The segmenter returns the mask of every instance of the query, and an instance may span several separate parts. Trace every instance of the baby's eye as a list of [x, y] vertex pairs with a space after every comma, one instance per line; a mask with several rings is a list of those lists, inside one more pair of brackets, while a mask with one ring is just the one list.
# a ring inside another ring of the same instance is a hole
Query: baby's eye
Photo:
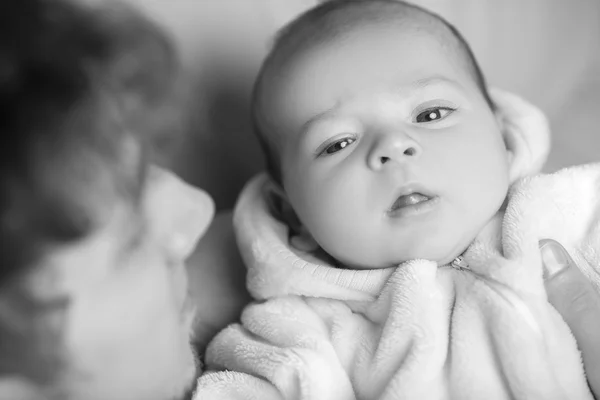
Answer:
[[432, 107], [434, 108], [429, 108], [423, 111], [416, 116], [416, 123], [426, 123], [431, 122], [438, 121], [444, 118], [456, 110], [448, 107]]
[[354, 138], [345, 138], [340, 140], [339, 140], [331, 144], [324, 149], [321, 154], [324, 155], [330, 155], [342, 150], [356, 141], [356, 139]]

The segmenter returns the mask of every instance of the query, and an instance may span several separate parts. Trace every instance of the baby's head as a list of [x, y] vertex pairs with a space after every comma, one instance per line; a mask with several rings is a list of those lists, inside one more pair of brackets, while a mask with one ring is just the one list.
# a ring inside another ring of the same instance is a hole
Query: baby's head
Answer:
[[508, 150], [482, 75], [470, 49], [458, 32], [440, 17], [416, 7], [397, 1], [376, 0], [342, 1], [333, 0], [309, 11], [294, 21], [283, 31], [263, 66], [256, 84], [253, 111], [256, 127], [267, 155], [269, 172], [282, 188], [283, 195], [299, 224], [298, 231], [313, 238], [323, 250], [346, 266], [356, 268], [376, 268], [392, 266], [407, 260], [421, 258], [446, 263], [462, 253], [502, 206], [510, 183], [509, 168], [511, 154]]

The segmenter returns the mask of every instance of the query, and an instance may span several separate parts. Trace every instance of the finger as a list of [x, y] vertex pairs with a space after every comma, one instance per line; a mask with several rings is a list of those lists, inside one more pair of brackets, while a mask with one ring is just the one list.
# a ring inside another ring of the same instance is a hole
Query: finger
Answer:
[[549, 301], [561, 315], [572, 331], [581, 352], [588, 381], [596, 398], [600, 398], [600, 296], [588, 280], [581, 272], [568, 253], [558, 242], [547, 240], [540, 243], [545, 272], [545, 283]]

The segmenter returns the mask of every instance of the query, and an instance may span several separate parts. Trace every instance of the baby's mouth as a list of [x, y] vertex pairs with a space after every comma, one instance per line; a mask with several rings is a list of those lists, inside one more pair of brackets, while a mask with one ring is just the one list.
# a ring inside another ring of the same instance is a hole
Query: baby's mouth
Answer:
[[437, 208], [440, 203], [440, 198], [431, 192], [426, 188], [418, 184], [413, 183], [404, 185], [396, 195], [398, 196], [387, 211], [387, 216], [391, 218], [403, 220], [406, 218], [413, 218], [418, 216], [427, 214]]
[[396, 201], [392, 205], [390, 209], [391, 212], [405, 207], [412, 206], [422, 203], [431, 199], [432, 198], [422, 193], [416, 192], [408, 194], [398, 197]]

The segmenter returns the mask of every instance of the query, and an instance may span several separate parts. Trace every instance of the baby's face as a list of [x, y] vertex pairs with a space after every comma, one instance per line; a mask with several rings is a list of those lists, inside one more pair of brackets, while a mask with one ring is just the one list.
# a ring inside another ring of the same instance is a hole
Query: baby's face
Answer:
[[357, 268], [378, 268], [396, 265], [410, 259], [429, 259], [445, 264], [460, 254], [501, 207], [508, 189], [508, 156], [497, 121], [473, 79], [454, 55], [449, 54], [435, 38], [425, 33], [409, 33], [400, 27], [372, 26], [300, 53], [271, 76], [265, 91], [262, 114], [268, 130], [275, 133], [280, 144], [283, 184], [290, 202], [302, 222], [324, 250], [347, 266]]

